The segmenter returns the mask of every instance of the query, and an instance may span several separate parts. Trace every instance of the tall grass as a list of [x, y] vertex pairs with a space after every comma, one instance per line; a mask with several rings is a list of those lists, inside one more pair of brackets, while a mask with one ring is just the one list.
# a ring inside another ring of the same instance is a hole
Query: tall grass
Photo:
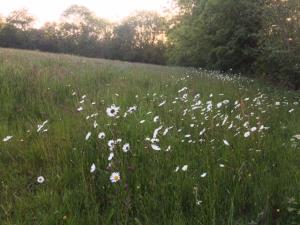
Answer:
[[[174, 224], [232, 225], [255, 224], [300, 224], [300, 140], [293, 136], [300, 134], [300, 93], [274, 89], [256, 81], [208, 71], [198, 71], [186, 68], [166, 67], [77, 57], [16, 50], [0, 49], [0, 224], [122, 224], [135, 225]], [[108, 161], [110, 152], [107, 142], [111, 140], [123, 139], [115, 148], [113, 160]], [[105, 110], [113, 104], [121, 108], [117, 118], [108, 117]], [[121, 180], [112, 184], [109, 179], [112, 172], [120, 172]], [[157, 135], [159, 141], [151, 140], [154, 130], [162, 126]], [[130, 150], [126, 153], [121, 150], [124, 143], [130, 143]], [[123, 115], [131, 106], [137, 106], [137, 111]], [[101, 141], [98, 137], [98, 132], [104, 132], [107, 137]], [[47, 120], [45, 126], [37, 133], [38, 125]], [[36, 181], [40, 175], [46, 179], [42, 184]], [[167, 134], [162, 135], [166, 128], [174, 126]], [[155, 151], [151, 144], [159, 146], [161, 151]], [[96, 170], [90, 173], [91, 164], [96, 165]], [[2, 141], [6, 136], [13, 136], [9, 141]], [[86, 141], [87, 132], [91, 132], [91, 137]], [[154, 122], [154, 116], [159, 116], [158, 122]], [[187, 164], [187, 171], [181, 170]], [[99, 125], [94, 128], [94, 121]], [[249, 131], [250, 137], [244, 136]]]

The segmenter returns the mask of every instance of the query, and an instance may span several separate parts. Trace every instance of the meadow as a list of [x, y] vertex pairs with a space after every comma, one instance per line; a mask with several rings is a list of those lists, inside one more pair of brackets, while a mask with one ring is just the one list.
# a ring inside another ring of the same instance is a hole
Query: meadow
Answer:
[[263, 82], [230, 74], [187, 68], [149, 65], [11, 49], [0, 49], [0, 225], [62, 224], [77, 225], [89, 224], [168, 225], [201, 225], [285, 225], [300, 224], [300, 93], [269, 86]]

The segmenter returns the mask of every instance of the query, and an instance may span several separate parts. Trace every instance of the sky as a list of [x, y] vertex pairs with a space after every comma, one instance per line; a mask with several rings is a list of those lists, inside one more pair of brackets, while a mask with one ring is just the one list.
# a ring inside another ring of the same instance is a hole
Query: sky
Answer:
[[2, 1], [6, 2], [1, 4], [0, 15], [6, 16], [12, 11], [17, 9], [26, 8], [37, 20], [36, 26], [40, 26], [45, 22], [58, 20], [61, 14], [65, 9], [74, 4], [82, 5], [88, 8], [100, 17], [112, 20], [113, 21], [118, 21], [129, 15], [133, 12], [137, 10], [152, 10], [162, 12], [171, 4], [171, 0], [5, 0]]

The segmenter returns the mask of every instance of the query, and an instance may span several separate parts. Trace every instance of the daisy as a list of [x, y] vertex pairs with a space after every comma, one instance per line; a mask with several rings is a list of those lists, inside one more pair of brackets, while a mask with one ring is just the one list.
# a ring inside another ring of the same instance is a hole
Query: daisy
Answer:
[[298, 135], [294, 135], [293, 137], [299, 140], [300, 140], [300, 134], [296, 134]]
[[38, 178], [37, 176], [37, 182], [41, 184], [45, 181], [45, 178], [43, 176], [39, 176]]
[[250, 136], [250, 132], [248, 130], [245, 134], [244, 132], [244, 137], [246, 138]]
[[90, 168], [90, 173], [91, 173], [95, 172], [96, 168], [95, 164], [93, 163]]
[[159, 120], [159, 116], [155, 116], [153, 120], [156, 124]]
[[91, 134], [91, 132], [88, 132], [86, 135], [85, 140], [88, 140], [90, 138]]
[[114, 105], [112, 105], [106, 109], [106, 112], [109, 117], [116, 117], [120, 109], [121, 108]]
[[227, 140], [223, 140], [224, 144], [228, 146], [230, 146], [229, 142]]
[[78, 113], [79, 112], [83, 110], [83, 107], [78, 107], [80, 108], [77, 108]]
[[114, 155], [114, 154], [115, 153], [111, 152], [108, 158], [108, 161], [111, 161], [113, 159]]
[[129, 151], [130, 150], [130, 146], [129, 143], [125, 143], [127, 144], [124, 144], [122, 148], [123, 152], [125, 152], [125, 153]]
[[104, 132], [100, 132], [98, 135], [99, 140], [100, 139], [104, 139], [106, 136]]
[[151, 144], [152, 149], [156, 151], [160, 151], [161, 149], [158, 145], [154, 144]]
[[4, 142], [6, 142], [13, 138], [13, 136], [8, 136], [4, 138], [3, 141]]
[[187, 171], [188, 167], [188, 165], [184, 165], [182, 168], [182, 171]]
[[201, 174], [201, 178], [203, 178], [207, 176], [207, 175], [206, 171], [205, 173]]
[[120, 179], [120, 173], [118, 172], [113, 172], [110, 177], [110, 181], [113, 183], [115, 183], [119, 181]]
[[137, 110], [137, 106], [132, 106], [134, 107], [130, 107], [128, 110], [128, 113], [132, 113], [136, 111]]

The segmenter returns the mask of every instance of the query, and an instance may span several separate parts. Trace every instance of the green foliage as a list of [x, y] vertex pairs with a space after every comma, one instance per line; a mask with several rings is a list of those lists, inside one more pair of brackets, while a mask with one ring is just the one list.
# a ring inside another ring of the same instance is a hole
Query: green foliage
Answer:
[[[261, 8], [258, 1], [252, 1], [242, 0], [238, 1], [230, 0], [211, 0], [205, 1], [195, 1], [191, 9], [180, 18], [179, 24], [172, 30], [170, 34], [173, 46], [170, 50], [171, 60], [183, 65], [199, 66], [226, 71], [230, 69], [237, 71], [246, 70], [250, 69], [257, 56], [258, 39], [261, 25], [260, 18], [260, 12]], [[176, 59], [171, 59], [173, 55]], [[173, 51], [177, 52], [174, 55]]]
[[298, 89], [300, 88], [300, 38], [299, 40], [300, 32], [300, 1], [290, 0], [288, 1], [267, 1], [264, 13], [264, 29], [262, 33], [261, 44], [260, 46], [261, 54], [258, 59], [258, 71], [277, 83], [282, 84], [291, 88]]
[[245, 0], [194, 0], [186, 1], [177, 1], [180, 13], [178, 17], [176, 17], [168, 34], [170, 47], [168, 53], [170, 62], [175, 64], [209, 68], [225, 71], [231, 70], [245, 74], [261, 77], [265, 77], [289, 87], [299, 89], [299, 66], [300, 62], [299, 53], [300, 46], [299, 33], [299, 14], [300, 2], [296, 0], [287, 1], [271, 0], [255, 0], [251, 1]]

